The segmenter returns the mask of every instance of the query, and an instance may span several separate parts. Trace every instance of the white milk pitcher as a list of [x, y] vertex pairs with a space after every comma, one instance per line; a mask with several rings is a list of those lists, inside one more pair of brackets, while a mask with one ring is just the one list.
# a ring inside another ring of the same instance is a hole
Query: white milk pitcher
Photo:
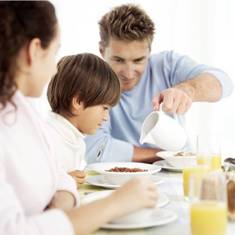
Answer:
[[181, 149], [185, 146], [187, 140], [187, 136], [185, 131], [183, 128], [176, 120], [165, 114], [161, 111], [154, 111], [149, 114], [145, 119], [142, 126], [141, 133], [140, 142], [141, 144], [146, 143], [148, 143], [156, 146], [162, 149], [172, 151], [177, 151]]

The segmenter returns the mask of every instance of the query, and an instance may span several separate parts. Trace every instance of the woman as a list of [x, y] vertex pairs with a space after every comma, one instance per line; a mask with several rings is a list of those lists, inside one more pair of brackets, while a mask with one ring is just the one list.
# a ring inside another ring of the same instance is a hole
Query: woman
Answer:
[[[0, 114], [0, 196], [1, 200], [0, 209], [0, 235], [56, 234], [58, 235], [87, 234], [113, 219], [144, 207], [154, 206], [156, 199], [156, 193], [154, 183], [145, 179], [134, 179], [106, 198], [76, 209], [77, 199], [76, 185], [71, 177], [57, 168], [56, 157], [44, 124], [28, 101], [26, 97], [35, 97], [40, 95], [45, 84], [56, 71], [55, 55], [59, 45], [59, 30], [54, 9], [51, 3], [44, 1], [31, 1], [27, 2], [0, 2]], [[142, 197], [135, 197], [138, 193]]]

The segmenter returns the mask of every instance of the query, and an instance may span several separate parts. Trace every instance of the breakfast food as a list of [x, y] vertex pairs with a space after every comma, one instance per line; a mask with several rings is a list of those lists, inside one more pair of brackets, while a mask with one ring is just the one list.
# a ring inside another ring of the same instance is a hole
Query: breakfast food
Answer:
[[134, 168], [120, 167], [116, 167], [112, 168], [108, 170], [105, 171], [112, 172], [143, 172], [147, 171], [146, 169]]
[[175, 156], [184, 156], [182, 157], [187, 156], [193, 156], [193, 153], [189, 152], [179, 152], [174, 155]]

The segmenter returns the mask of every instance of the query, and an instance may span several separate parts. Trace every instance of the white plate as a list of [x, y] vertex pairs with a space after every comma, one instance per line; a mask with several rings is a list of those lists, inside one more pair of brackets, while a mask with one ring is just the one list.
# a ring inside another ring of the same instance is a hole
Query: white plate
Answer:
[[170, 163], [165, 160], [160, 160], [162, 161], [157, 161], [152, 164], [157, 165], [159, 166], [163, 169], [165, 170], [177, 172], [181, 172], [183, 171], [183, 167], [175, 167], [171, 165], [170, 164]]
[[[156, 154], [157, 156], [162, 158], [168, 162], [169, 163], [168, 165], [173, 167], [181, 169], [181, 168], [192, 167], [196, 165], [196, 156], [191, 154], [192, 153], [183, 152], [186, 154], [183, 156], [176, 156], [177, 152], [178, 153], [180, 152], [161, 151]], [[189, 155], [190, 154], [192, 155]]]
[[[181, 156], [176, 156], [177, 153], [180, 153], [185, 151], [161, 151], [156, 153], [157, 156], [162, 158], [165, 159], [169, 158], [170, 157], [178, 157], [176, 158], [180, 157], [178, 158], [183, 157], [194, 157], [196, 156], [191, 153], [187, 152], [184, 153], [186, 154], [187, 155]], [[189, 154], [188, 156], [186, 153], [190, 153]]]
[[165, 159], [165, 158], [175, 156], [175, 154], [179, 153], [175, 151], [176, 152], [172, 151], [159, 151], [161, 152], [157, 152], [156, 155], [157, 156], [162, 158]]
[[[101, 174], [106, 174], [110, 175], [115, 174], [122, 174], [129, 175], [127, 174], [136, 175], [149, 175], [154, 174], [160, 171], [161, 170], [160, 167], [155, 166], [151, 164], [142, 163], [136, 162], [104, 162], [100, 163], [96, 163], [90, 164], [86, 167], [86, 170], [92, 170], [97, 172]], [[107, 171], [110, 169], [115, 167], [119, 167], [134, 168], [139, 168], [145, 170], [147, 170], [143, 172], [119, 172]]]
[[[112, 190], [105, 190], [101, 191], [95, 192], [90, 193], [82, 198], [81, 203], [82, 204], [86, 204], [94, 201], [105, 197], [112, 193], [114, 191]], [[156, 208], [160, 208], [163, 207], [169, 203], [169, 199], [165, 194], [161, 193], [160, 192], [157, 202]]]
[[[116, 184], [111, 184], [104, 181], [104, 179], [103, 175], [96, 175], [94, 176], [89, 176], [86, 178], [86, 182], [90, 184], [90, 185], [97, 186], [105, 188], [116, 189], [114, 188], [118, 188], [121, 186]], [[150, 176], [152, 180], [153, 180], [156, 185], [158, 185], [162, 183], [163, 183], [163, 179], [159, 178], [159, 176], [153, 176], [155, 175]]]
[[134, 229], [145, 228], [163, 225], [170, 223], [176, 220], [178, 216], [177, 215], [175, 212], [169, 210], [156, 208], [153, 213], [152, 216], [141, 223], [119, 223], [121, 224], [115, 223], [111, 223], [111, 222], [102, 226], [102, 228], [109, 229]]

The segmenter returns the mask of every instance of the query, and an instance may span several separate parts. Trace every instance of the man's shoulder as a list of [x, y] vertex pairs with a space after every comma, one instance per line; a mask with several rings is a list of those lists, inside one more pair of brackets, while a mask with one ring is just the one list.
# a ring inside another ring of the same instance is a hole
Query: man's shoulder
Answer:
[[149, 57], [149, 63], [148, 65], [150, 69], [157, 69], [158, 72], [162, 70], [163, 68], [165, 69], [169, 67], [174, 59], [174, 56], [175, 52], [173, 51], [162, 51], [160, 52], [151, 54]]
[[173, 57], [174, 54], [178, 54], [172, 50], [166, 50], [164, 51], [159, 52], [155, 53], [152, 53], [149, 58], [149, 60], [154, 62], [155, 60], [155, 62], [158, 61], [167, 60]]
[[190, 59], [187, 55], [181, 54], [178, 53], [172, 50], [168, 50], [170, 51], [163, 51], [156, 53], [150, 55], [149, 59], [149, 63], [150, 67], [160, 67], [169, 68], [178, 64], [179, 64], [180, 61], [184, 61], [187, 63], [185, 64], [191, 63], [195, 64], [194, 60]]

